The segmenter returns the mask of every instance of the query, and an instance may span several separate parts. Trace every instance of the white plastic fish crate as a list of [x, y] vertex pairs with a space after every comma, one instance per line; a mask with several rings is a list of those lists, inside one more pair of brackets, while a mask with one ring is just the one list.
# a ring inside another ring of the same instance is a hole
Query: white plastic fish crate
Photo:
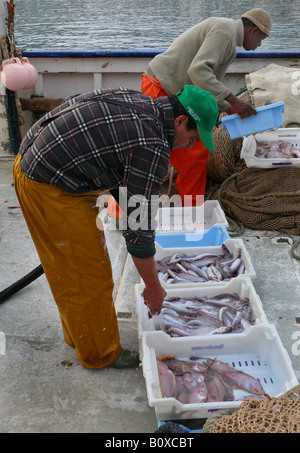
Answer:
[[276, 168], [292, 166], [296, 167], [300, 167], [300, 158], [260, 158], [255, 156], [256, 150], [256, 142], [276, 142], [278, 141], [289, 142], [296, 148], [300, 149], [300, 128], [280, 128], [274, 131], [269, 131], [248, 136], [244, 138], [241, 153], [241, 158], [245, 160], [247, 167], [252, 168]]
[[[262, 302], [255, 289], [251, 280], [246, 277], [242, 277], [234, 279], [219, 286], [205, 286], [190, 288], [186, 288], [166, 289], [167, 297], [180, 297], [184, 298], [193, 297], [212, 297], [222, 294], [228, 294], [236, 293], [242, 297], [246, 297], [249, 298], [249, 304], [253, 313], [254, 325], [247, 327], [251, 329], [256, 325], [265, 324], [269, 324], [268, 320], [263, 309]], [[149, 318], [148, 313], [149, 311], [145, 304], [142, 295], [144, 285], [140, 284], [135, 286], [136, 298], [136, 306], [137, 326], [140, 349], [140, 356], [142, 359], [142, 337], [144, 332], [159, 332], [155, 327], [153, 318]], [[227, 333], [226, 335], [241, 335], [234, 333]]]
[[[238, 337], [221, 335], [197, 337], [171, 338], [162, 332], [144, 332], [143, 337], [143, 359], [142, 363], [149, 405], [155, 408], [156, 419], [163, 420], [208, 418], [212, 413], [221, 409], [238, 408], [243, 401], [213, 402], [194, 404], [184, 404], [173, 398], [164, 398], [161, 394], [158, 371], [156, 362], [157, 358], [170, 354], [181, 360], [187, 360], [191, 357], [200, 357], [202, 361], [207, 358], [220, 360], [240, 371], [247, 373], [260, 381], [266, 393], [271, 397], [276, 397], [289, 390], [298, 384], [289, 356], [281, 341], [274, 325], [258, 325], [242, 333]], [[241, 398], [247, 393], [240, 390], [235, 390], [235, 398]]]
[[[156, 253], [154, 257], [155, 260], [160, 260], [168, 256], [171, 256], [179, 252], [184, 253], [189, 256], [206, 253], [216, 253], [220, 255], [223, 255], [222, 245], [218, 246], [192, 247], [184, 249], [185, 248], [172, 248], [164, 249], [158, 244], [156, 244]], [[233, 256], [237, 255], [239, 248], [241, 251], [241, 258], [244, 262], [245, 266], [245, 270], [243, 274], [233, 278], [248, 277], [255, 280], [256, 276], [256, 273], [252, 264], [251, 259], [242, 239], [237, 238], [235, 239], [229, 239], [224, 242], [225, 245]], [[213, 286], [223, 284], [225, 282], [206, 281], [208, 282], [194, 282], [188, 281], [185, 283], [178, 283], [168, 284], [161, 280], [161, 285], [165, 288], [182, 288], [200, 286]]]
[[201, 206], [193, 207], [165, 207], [159, 208], [156, 217], [158, 225], [155, 232], [160, 234], [167, 233], [205, 231], [209, 230], [213, 226], [228, 226], [228, 222], [224, 213], [218, 201], [214, 200], [209, 200], [204, 202]]

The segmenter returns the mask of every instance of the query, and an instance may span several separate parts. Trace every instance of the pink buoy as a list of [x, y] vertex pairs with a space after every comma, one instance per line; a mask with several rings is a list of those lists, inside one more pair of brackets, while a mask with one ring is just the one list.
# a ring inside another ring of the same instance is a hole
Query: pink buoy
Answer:
[[37, 80], [38, 76], [38, 72], [36, 68], [31, 64], [30, 63], [27, 57], [23, 57], [25, 58], [22, 58], [22, 64], [26, 71], [27, 72], [28, 80], [26, 84], [23, 88], [23, 89], [27, 89], [33, 87], [35, 84]]
[[1, 76], [1, 80], [4, 86], [8, 89], [14, 91], [22, 90], [28, 82], [28, 77], [27, 72], [24, 66], [21, 62], [19, 58], [15, 57], [3, 61], [2, 64]]

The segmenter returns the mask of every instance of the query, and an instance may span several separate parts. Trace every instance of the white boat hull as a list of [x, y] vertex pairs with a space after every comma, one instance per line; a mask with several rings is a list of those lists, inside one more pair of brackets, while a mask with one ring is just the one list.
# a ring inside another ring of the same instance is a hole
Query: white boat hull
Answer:
[[[141, 90], [142, 75], [151, 59], [158, 53], [163, 51], [141, 49], [129, 51], [86, 51], [82, 50], [60, 51], [35, 50], [22, 52], [38, 70], [38, 79], [34, 88], [17, 92], [20, 98], [29, 98], [37, 96], [54, 99], [67, 97], [100, 88], [122, 86], [134, 89]], [[300, 70], [300, 51], [296, 49], [285, 51], [251, 52], [238, 52], [237, 57], [228, 70], [224, 82], [236, 95], [245, 85], [245, 74], [256, 71], [272, 63], [291, 68], [295, 68], [295, 72]], [[22, 137], [32, 124], [32, 116], [30, 111], [24, 111], [25, 125], [21, 127]], [[3, 153], [3, 143], [0, 147]]]

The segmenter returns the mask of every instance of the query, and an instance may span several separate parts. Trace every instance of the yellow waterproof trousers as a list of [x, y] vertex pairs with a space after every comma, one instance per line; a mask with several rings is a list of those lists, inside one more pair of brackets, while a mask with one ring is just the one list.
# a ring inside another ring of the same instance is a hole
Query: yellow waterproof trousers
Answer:
[[18, 154], [14, 166], [14, 184], [21, 208], [60, 314], [65, 341], [69, 346], [74, 347], [80, 364], [85, 368], [101, 368], [109, 365], [115, 361], [122, 352], [116, 315], [112, 297], [113, 283], [111, 265], [105, 242], [104, 231], [100, 231], [95, 224], [98, 210], [95, 206], [99, 192], [90, 192], [78, 195], [68, 193], [57, 187], [33, 181], [21, 172], [20, 165], [21, 158]]

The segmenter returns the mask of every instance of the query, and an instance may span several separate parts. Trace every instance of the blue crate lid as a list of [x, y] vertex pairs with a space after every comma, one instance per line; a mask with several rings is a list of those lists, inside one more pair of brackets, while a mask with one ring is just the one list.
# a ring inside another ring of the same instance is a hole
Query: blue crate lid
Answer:
[[279, 102], [256, 108], [257, 114], [243, 119], [239, 117], [239, 115], [235, 114], [227, 116], [221, 119], [222, 124], [224, 129], [228, 131], [232, 139], [245, 136], [256, 133], [275, 128], [281, 127], [283, 124], [283, 119], [282, 114], [284, 111], [284, 101]]
[[182, 247], [186, 248], [191, 247], [219, 246], [228, 239], [230, 238], [227, 230], [225, 226], [212, 226], [209, 230], [205, 231], [198, 231], [186, 233], [187, 232], [180, 232], [156, 234], [156, 238], [155, 241], [163, 248], [175, 248]]

